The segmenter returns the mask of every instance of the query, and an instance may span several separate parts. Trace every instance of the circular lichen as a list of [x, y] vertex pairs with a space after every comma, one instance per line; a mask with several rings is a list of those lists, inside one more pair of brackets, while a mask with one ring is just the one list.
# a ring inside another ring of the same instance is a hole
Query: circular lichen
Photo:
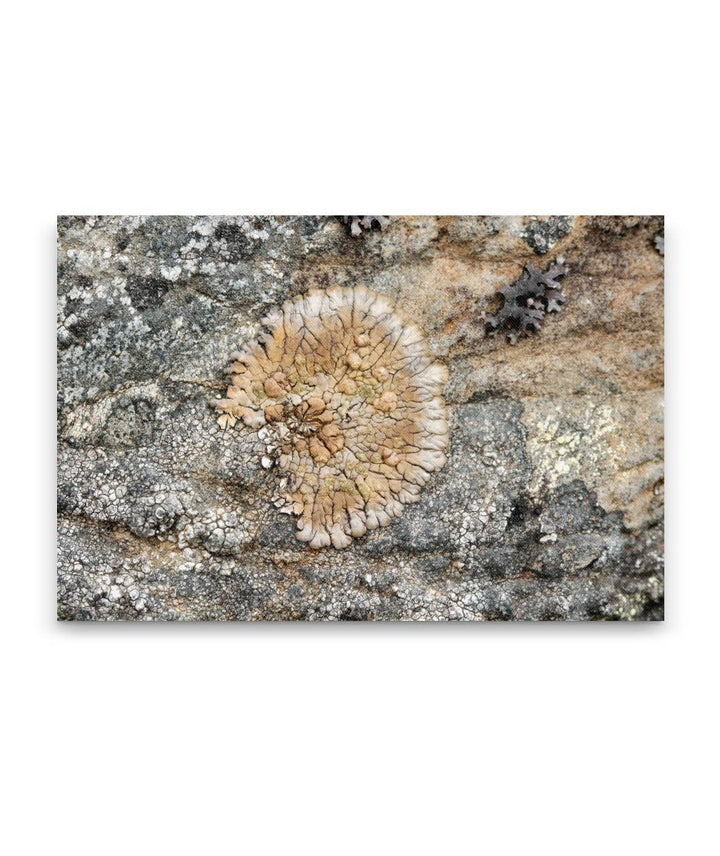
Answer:
[[261, 464], [278, 469], [277, 493], [273, 501], [281, 511], [297, 515], [297, 538], [313, 547], [347, 547], [353, 539], [401, 515], [404, 503], [416, 502], [431, 473], [445, 465], [449, 436], [442, 388], [447, 378], [447, 368], [432, 357], [420, 328], [401, 317], [391, 300], [363, 286], [347, 288], [314, 289], [285, 303], [262, 320], [264, 331], [257, 340], [231, 356], [234, 361], [228, 370], [231, 382], [225, 398], [216, 402], [221, 427], [232, 427], [238, 420], [256, 431], [267, 448]]

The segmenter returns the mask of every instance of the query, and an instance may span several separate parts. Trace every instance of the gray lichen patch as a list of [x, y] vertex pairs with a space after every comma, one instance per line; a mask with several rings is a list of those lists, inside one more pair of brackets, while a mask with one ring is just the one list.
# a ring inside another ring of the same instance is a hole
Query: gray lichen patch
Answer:
[[522, 238], [533, 250], [536, 254], [543, 255], [551, 251], [557, 243], [572, 232], [573, 218], [568, 216], [551, 216], [546, 218], [534, 217], [529, 219], [521, 234]]
[[383, 229], [389, 224], [390, 220], [389, 216], [379, 215], [353, 215], [349, 216], [344, 216], [341, 218], [344, 224], [348, 226], [350, 235], [354, 237], [359, 237], [365, 231], [370, 231], [374, 228]]
[[402, 318], [389, 299], [360, 285], [353, 288], [331, 287], [324, 291], [315, 289], [288, 302], [262, 320], [265, 331], [258, 340], [234, 354], [227, 397], [213, 403], [221, 412], [218, 421], [222, 428], [231, 428], [239, 421], [256, 432], [267, 448], [261, 466], [278, 469], [276, 505], [280, 511], [298, 516], [297, 538], [313, 547], [347, 547], [351, 540], [400, 516], [404, 505], [417, 502], [430, 474], [444, 466], [449, 440], [442, 388], [447, 378], [447, 368], [433, 359], [419, 327]]

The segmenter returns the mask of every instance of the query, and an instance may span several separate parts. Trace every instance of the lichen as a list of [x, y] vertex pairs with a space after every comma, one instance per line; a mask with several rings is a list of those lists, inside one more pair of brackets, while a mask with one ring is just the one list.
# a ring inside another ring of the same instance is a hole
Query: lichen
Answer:
[[433, 359], [420, 328], [401, 317], [391, 300], [362, 286], [347, 288], [314, 289], [283, 304], [263, 319], [264, 333], [232, 356], [233, 364], [229, 367], [230, 385], [224, 399], [213, 402], [220, 411], [219, 424], [227, 429], [239, 422], [256, 431], [265, 448], [261, 466], [279, 473], [274, 503], [280, 511], [298, 516], [296, 537], [314, 549], [331, 545], [343, 549], [355, 538], [400, 516], [406, 503], [416, 503], [432, 472], [444, 466], [449, 442], [448, 423], [441, 391], [448, 375], [446, 367]]
[[390, 221], [389, 216], [379, 215], [352, 215], [341, 217], [342, 222], [349, 227], [350, 233], [353, 237], [359, 237], [363, 231], [371, 231], [375, 225], [382, 231]]
[[568, 270], [560, 257], [545, 273], [527, 263], [521, 276], [516, 282], [502, 287], [497, 291], [503, 298], [503, 304], [497, 312], [485, 317], [486, 329], [489, 335], [500, 331], [505, 333], [511, 343], [515, 344], [520, 336], [539, 331], [547, 313], [556, 312], [560, 310], [566, 299], [562, 292], [562, 285], [557, 279], [566, 275]]
[[571, 232], [573, 227], [573, 218], [568, 216], [552, 216], [545, 218], [532, 217], [521, 233], [521, 237], [533, 250], [537, 255], [546, 255], [561, 240]]

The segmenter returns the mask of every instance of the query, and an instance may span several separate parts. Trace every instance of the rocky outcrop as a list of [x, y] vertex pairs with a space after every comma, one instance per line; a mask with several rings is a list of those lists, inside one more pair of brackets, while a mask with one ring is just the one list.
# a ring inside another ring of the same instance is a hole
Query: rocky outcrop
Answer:
[[[662, 217], [395, 217], [354, 237], [340, 217], [62, 217], [58, 222], [58, 614], [61, 619], [356, 619], [660, 619], [663, 614], [663, 259], [656, 240], [663, 235]], [[353, 539], [346, 548], [312, 550], [295, 539], [295, 521], [273, 506], [278, 474], [262, 464], [267, 450], [255, 431], [241, 424], [223, 431], [209, 403], [226, 395], [229, 355], [261, 334], [260, 321], [276, 306], [313, 288], [324, 290], [334, 286], [364, 286], [388, 298], [423, 331], [431, 356], [448, 367], [444, 400], [450, 426], [448, 460], [397, 520]], [[503, 308], [499, 293], [520, 280], [526, 264], [546, 272], [559, 257], [568, 271], [562, 281], [563, 307], [512, 344], [502, 335], [489, 335], [486, 320]]]

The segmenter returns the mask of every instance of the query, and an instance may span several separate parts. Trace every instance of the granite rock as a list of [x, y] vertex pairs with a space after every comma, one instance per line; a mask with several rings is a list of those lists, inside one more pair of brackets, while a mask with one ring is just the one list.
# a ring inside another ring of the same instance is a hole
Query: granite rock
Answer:
[[[338, 217], [77, 217], [58, 218], [58, 617], [67, 620], [204, 620], [259, 619], [324, 620], [659, 619], [663, 617], [663, 258], [655, 248], [662, 217], [391, 217], [384, 227], [353, 237]], [[228, 355], [257, 334], [263, 314], [289, 297], [332, 285], [364, 285], [389, 297], [424, 330], [433, 354], [450, 368], [445, 393], [450, 419], [450, 459], [397, 521], [353, 541], [349, 548], [312, 551], [294, 539], [294, 522], [271, 506], [274, 474], [261, 465], [262, 446], [249, 428], [221, 430], [209, 402], [225, 393]], [[543, 266], [561, 255], [569, 271], [563, 282], [564, 308], [515, 345], [487, 335], [483, 321], [501, 287], [513, 282], [541, 253]]]

